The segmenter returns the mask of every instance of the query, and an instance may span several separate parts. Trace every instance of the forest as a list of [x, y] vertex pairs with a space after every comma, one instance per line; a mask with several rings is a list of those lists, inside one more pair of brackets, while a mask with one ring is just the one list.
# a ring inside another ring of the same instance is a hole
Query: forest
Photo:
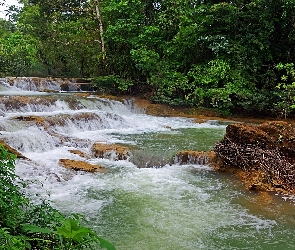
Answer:
[[6, 10], [6, 19], [0, 19], [0, 76], [76, 77], [88, 79], [99, 89], [109, 93], [141, 94], [155, 102], [192, 107], [201, 107], [217, 109], [225, 115], [233, 114], [262, 116], [285, 117], [294, 115], [295, 98], [295, 0], [163, 0], [19, 0], [23, 7], [11, 6]]

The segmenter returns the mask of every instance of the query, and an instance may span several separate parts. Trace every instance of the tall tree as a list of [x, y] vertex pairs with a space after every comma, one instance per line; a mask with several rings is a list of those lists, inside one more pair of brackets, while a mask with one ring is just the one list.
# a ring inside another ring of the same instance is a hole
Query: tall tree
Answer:
[[103, 34], [104, 32], [102, 18], [100, 12], [100, 2], [99, 0], [95, 0], [95, 7], [96, 15], [99, 25], [99, 31], [101, 47], [101, 51], [103, 54], [103, 59], [105, 59], [106, 53], [105, 49], [104, 34]]

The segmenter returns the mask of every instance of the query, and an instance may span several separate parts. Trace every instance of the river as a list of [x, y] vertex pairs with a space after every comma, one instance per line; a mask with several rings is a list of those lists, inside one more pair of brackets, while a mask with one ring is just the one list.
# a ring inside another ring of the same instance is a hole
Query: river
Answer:
[[[36, 202], [42, 198], [49, 200], [54, 207], [65, 213], [79, 213], [85, 216], [89, 225], [100, 235], [113, 243], [118, 250], [165, 250], [220, 249], [295, 249], [295, 213], [293, 201], [280, 195], [247, 191], [239, 181], [229, 174], [219, 173], [204, 165], [182, 165], [172, 160], [176, 153], [182, 150], [210, 150], [224, 135], [228, 122], [214, 120], [198, 123], [193, 119], [184, 117], [149, 116], [130, 99], [116, 101], [92, 95], [85, 97], [71, 93], [43, 93], [10, 86], [2, 82], [0, 94], [0, 107], [1, 111], [0, 122], [1, 133], [0, 138], [31, 160], [17, 159], [16, 172], [27, 184], [26, 193]], [[114, 143], [129, 147], [132, 153], [130, 159], [115, 161], [111, 159], [102, 159], [91, 156], [91, 147], [95, 142], [106, 143]], [[103, 165], [106, 169], [106, 173], [87, 173], [67, 169], [59, 165], [59, 159], [83, 160], [89, 163]], [[90, 157], [73, 154], [71, 150], [79, 150]]]

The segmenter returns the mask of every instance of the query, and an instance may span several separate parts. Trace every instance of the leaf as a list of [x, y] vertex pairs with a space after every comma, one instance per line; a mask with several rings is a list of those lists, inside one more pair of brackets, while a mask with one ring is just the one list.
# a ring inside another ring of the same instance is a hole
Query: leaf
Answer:
[[116, 248], [108, 241], [102, 238], [97, 236], [97, 237], [100, 242], [100, 247], [102, 248], [106, 248], [108, 250], [116, 250]]
[[49, 234], [54, 232], [50, 229], [48, 228], [42, 228], [34, 225], [28, 224], [22, 224], [22, 228], [23, 230], [28, 232], [29, 233], [47, 233]]
[[80, 227], [80, 229], [76, 231], [73, 231], [72, 234], [73, 239], [77, 241], [82, 241], [85, 236], [86, 238], [89, 234], [93, 234], [93, 231], [89, 229], [84, 227]]
[[64, 237], [67, 238], [74, 240], [79, 242], [83, 240], [83, 238], [88, 236], [89, 234], [93, 234], [95, 233], [91, 230], [87, 228], [83, 227], [79, 225], [79, 221], [71, 218], [69, 218], [63, 222], [63, 226], [61, 227], [57, 227], [57, 233], [58, 233]]

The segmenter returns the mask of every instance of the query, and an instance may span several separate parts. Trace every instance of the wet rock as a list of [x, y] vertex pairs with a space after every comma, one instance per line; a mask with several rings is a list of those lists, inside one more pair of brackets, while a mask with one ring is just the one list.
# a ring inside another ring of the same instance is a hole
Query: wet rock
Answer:
[[79, 155], [80, 157], [85, 158], [90, 158], [88, 154], [79, 150], [69, 150], [70, 153]]
[[8, 77], [0, 79], [11, 86], [13, 86], [23, 90], [30, 91], [56, 92], [63, 91], [94, 91], [95, 89], [89, 80], [85, 79], [73, 78], [58, 78], [48, 77], [44, 78], [38, 77]]
[[[165, 104], [161, 104], [150, 101], [149, 98], [136, 98], [133, 100], [134, 108], [135, 108], [147, 114], [159, 116], [176, 116], [189, 117], [198, 118], [198, 120], [202, 120], [206, 121], [212, 118], [213, 117], [220, 117], [220, 114], [214, 110], [207, 109], [203, 108], [202, 109], [194, 108], [188, 108], [177, 106], [173, 106]], [[210, 118], [207, 117], [212, 117]]]
[[163, 154], [162, 152], [149, 151], [141, 149], [132, 148], [132, 155], [130, 158], [130, 160], [133, 164], [139, 168], [158, 168], [163, 167], [167, 165], [171, 165], [173, 163], [172, 158], [171, 156]]
[[60, 159], [58, 163], [66, 168], [71, 169], [78, 171], [95, 172], [102, 172], [102, 173], [106, 172], [106, 169], [103, 167], [99, 165], [94, 165], [83, 161], [66, 159]]
[[129, 148], [122, 146], [114, 144], [108, 144], [94, 143], [91, 150], [93, 155], [93, 157], [100, 158], [105, 158], [115, 160], [115, 161], [120, 160], [127, 160], [130, 158], [131, 154]]
[[8, 152], [13, 154], [17, 156], [17, 158], [28, 159], [28, 158], [24, 156], [19, 152], [15, 149], [9, 146], [7, 143], [2, 140], [0, 140], [0, 145], [1, 143]]
[[53, 78], [49, 77], [45, 78], [33, 77], [6, 77], [7, 80], [11, 86], [14, 86], [20, 89], [30, 91], [38, 91], [53, 92], [57, 92], [62, 90], [61, 86], [67, 86], [67, 90], [70, 91], [75, 91], [79, 88], [77, 86], [76, 79], [74, 78]]
[[217, 168], [218, 170], [232, 172], [236, 174], [244, 181], [249, 189], [265, 191], [275, 191], [293, 193], [295, 192], [295, 140], [295, 130], [292, 125], [286, 122], [278, 121], [280, 122], [266, 122], [260, 125], [233, 124], [228, 126], [224, 138], [214, 146], [214, 151], [221, 162]]
[[33, 96], [2, 96], [0, 99], [0, 105], [1, 109], [4, 113], [11, 112], [15, 113], [15, 112], [19, 113], [30, 112], [48, 112], [60, 109], [63, 109], [60, 105], [65, 105], [64, 108], [65, 109], [78, 110], [85, 108], [81, 102], [81, 98], [76, 98], [76, 95], [87, 98], [87, 94], [81, 93], [83, 94], [76, 93], [74, 98], [72, 95], [66, 95], [60, 96], [61, 102], [56, 102], [56, 95], [43, 95], [41, 98], [39, 95]]
[[174, 158], [174, 163], [179, 164], [190, 164], [207, 165], [211, 165], [214, 161], [215, 163], [215, 155], [214, 151], [206, 151], [208, 152], [202, 151], [179, 151]]

